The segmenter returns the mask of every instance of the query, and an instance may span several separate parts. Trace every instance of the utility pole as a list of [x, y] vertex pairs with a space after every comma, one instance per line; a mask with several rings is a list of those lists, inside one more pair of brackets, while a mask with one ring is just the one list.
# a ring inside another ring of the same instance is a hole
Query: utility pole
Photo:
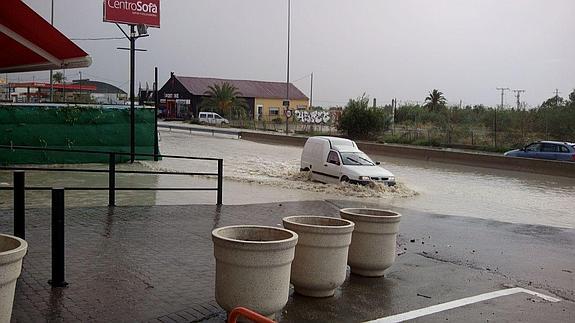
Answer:
[[[53, 93], [54, 89], [53, 84], [53, 71], [51, 68], [50, 73], [50, 102], [53, 103], [54, 101], [54, 97]], [[53, 27], [54, 9], [54, 0], [52, 0], [51, 3], [51, 24]]]
[[516, 89], [512, 91], [516, 93], [516, 98], [517, 110], [520, 115], [521, 127], [521, 135], [522, 141], [524, 140], [525, 136], [525, 117], [524, 112], [521, 108], [521, 104], [520, 95], [526, 91], [521, 89], [520, 89]]
[[555, 92], [556, 107], [560, 106], [559, 105], [559, 95], [560, 93], [558, 89], [555, 89], [554, 93]]
[[397, 99], [393, 98], [395, 99], [392, 99], [392, 116], [391, 120], [392, 126], [392, 136], [394, 135], [395, 131], [395, 115]]
[[313, 72], [311, 73], [310, 90], [310, 108], [314, 107], [313, 106]]
[[520, 111], [521, 107], [520, 95], [526, 91], [521, 89], [520, 89], [516, 89], [512, 91], [516, 94], [516, 99], [517, 111]]
[[[497, 107], [495, 108], [494, 127], [494, 146], [497, 147]], [[497, 87], [499, 88], [495, 88], [499, 91], [501, 91], [501, 109], [503, 109], [505, 91], [509, 91], [511, 89], [500, 87], [502, 88]]]

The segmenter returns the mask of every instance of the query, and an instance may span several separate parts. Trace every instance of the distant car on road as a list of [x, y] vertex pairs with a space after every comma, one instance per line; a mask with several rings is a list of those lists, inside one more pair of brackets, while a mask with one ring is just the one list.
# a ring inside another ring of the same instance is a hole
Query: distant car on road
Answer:
[[229, 123], [228, 119], [222, 117], [218, 114], [213, 112], [200, 112], [199, 115], [199, 119], [200, 123], [214, 124], [216, 125], [229, 124]]
[[534, 142], [522, 148], [506, 152], [503, 156], [516, 157], [532, 158], [564, 161], [570, 161], [575, 162], [575, 143], [552, 141], [537, 141], [539, 142]]

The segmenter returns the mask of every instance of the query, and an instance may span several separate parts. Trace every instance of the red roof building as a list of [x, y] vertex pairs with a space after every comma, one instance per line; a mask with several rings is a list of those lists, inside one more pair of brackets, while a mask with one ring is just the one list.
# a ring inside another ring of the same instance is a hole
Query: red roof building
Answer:
[[171, 118], [181, 118], [188, 119], [198, 116], [201, 102], [205, 98], [210, 86], [219, 85], [227, 83], [236, 88], [248, 105], [247, 114], [251, 119], [284, 118], [285, 107], [283, 105], [289, 90], [290, 109], [307, 109], [309, 105], [309, 98], [292, 83], [278, 82], [213, 78], [176, 76], [173, 72], [171, 77], [158, 92], [161, 107], [164, 111], [165, 116]]

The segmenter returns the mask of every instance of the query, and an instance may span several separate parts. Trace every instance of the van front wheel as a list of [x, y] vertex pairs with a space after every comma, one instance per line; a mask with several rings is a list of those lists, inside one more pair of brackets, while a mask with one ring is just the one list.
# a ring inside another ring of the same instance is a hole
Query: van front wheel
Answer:
[[350, 180], [347, 176], [342, 176], [340, 181], [343, 182], [348, 182], [349, 184]]

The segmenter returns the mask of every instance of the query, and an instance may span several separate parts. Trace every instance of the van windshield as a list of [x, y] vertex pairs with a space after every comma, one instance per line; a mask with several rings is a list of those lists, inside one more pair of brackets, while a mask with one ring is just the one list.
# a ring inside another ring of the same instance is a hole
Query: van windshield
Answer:
[[374, 166], [375, 164], [365, 153], [361, 152], [340, 152], [343, 162], [344, 165], [370, 166]]

